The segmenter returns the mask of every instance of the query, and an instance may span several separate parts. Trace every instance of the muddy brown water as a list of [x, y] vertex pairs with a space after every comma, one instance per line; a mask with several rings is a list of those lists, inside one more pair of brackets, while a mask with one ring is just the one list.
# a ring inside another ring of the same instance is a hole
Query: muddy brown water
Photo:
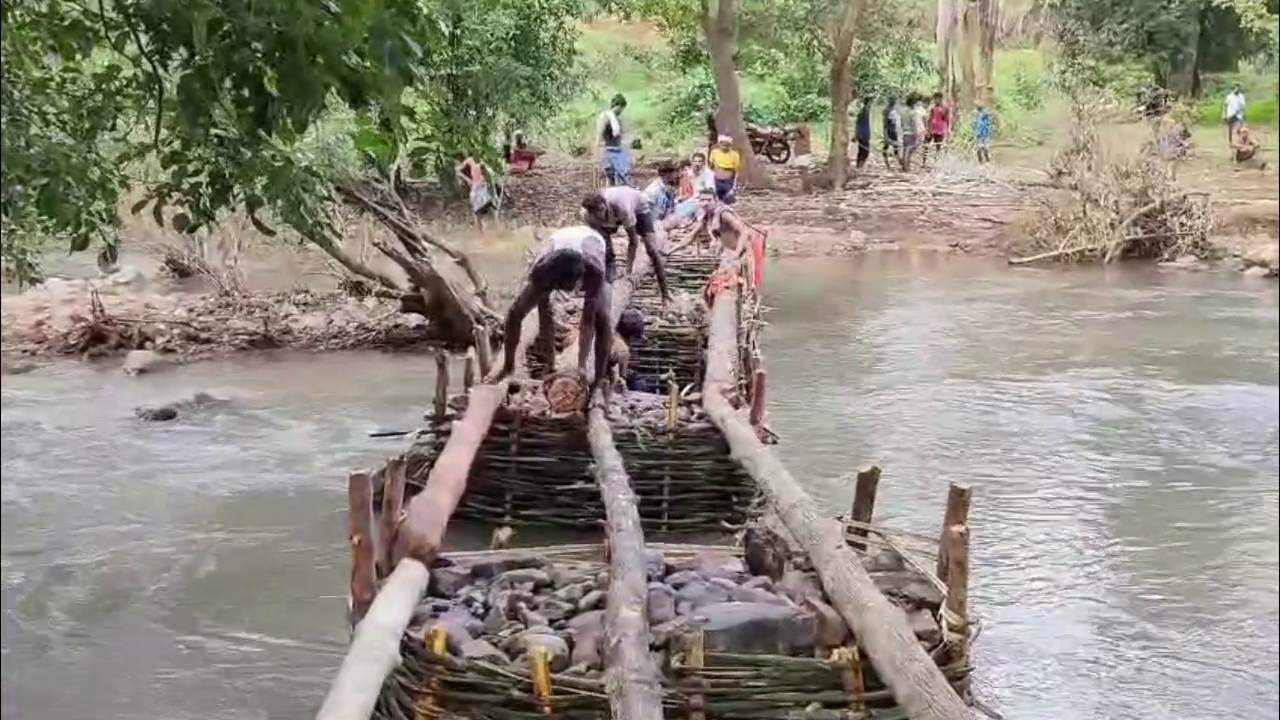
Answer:
[[[931, 532], [938, 525], [947, 480], [973, 483], [974, 607], [985, 627], [974, 649], [979, 696], [1012, 719], [1274, 718], [1280, 701], [1280, 391], [1280, 297], [1275, 284], [1227, 275], [1145, 271], [1013, 272], [963, 261], [887, 256], [856, 260], [788, 261], [767, 270], [771, 423], [783, 438], [779, 449], [796, 476], [836, 513], [848, 507], [853, 469], [872, 460], [884, 468], [879, 507], [886, 524]], [[371, 430], [410, 428], [431, 399], [432, 362], [412, 356], [359, 354], [238, 358], [130, 381], [113, 368], [61, 365], [3, 379], [3, 716], [17, 720], [307, 718], [314, 712], [343, 652], [346, 569], [344, 472], [398, 451], [404, 441], [370, 439]], [[143, 426], [131, 419], [133, 406], [187, 396], [198, 390], [226, 397], [230, 403], [169, 425]], [[471, 548], [483, 543], [483, 529], [460, 528], [453, 541]]]

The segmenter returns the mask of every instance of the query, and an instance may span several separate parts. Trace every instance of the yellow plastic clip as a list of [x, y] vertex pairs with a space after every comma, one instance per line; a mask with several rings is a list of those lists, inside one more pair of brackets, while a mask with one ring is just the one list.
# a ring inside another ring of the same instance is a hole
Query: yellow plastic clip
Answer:
[[545, 716], [551, 717], [553, 713], [551, 701], [552, 688], [548, 652], [544, 647], [533, 647], [529, 654], [529, 659], [534, 693], [540, 703], [542, 711]]
[[850, 709], [857, 717], [863, 717], [866, 710], [865, 701], [866, 691], [860, 655], [857, 645], [834, 649], [831, 658], [832, 662], [842, 666], [841, 676], [843, 689], [850, 700]]
[[[427, 690], [415, 704], [415, 720], [434, 720], [442, 716], [442, 710], [437, 702], [437, 697], [440, 691], [441, 679], [438, 672], [433, 672], [427, 684]], [[447, 628], [441, 624], [434, 624], [429, 629], [424, 642], [430, 654], [436, 658], [442, 658], [447, 652]]]

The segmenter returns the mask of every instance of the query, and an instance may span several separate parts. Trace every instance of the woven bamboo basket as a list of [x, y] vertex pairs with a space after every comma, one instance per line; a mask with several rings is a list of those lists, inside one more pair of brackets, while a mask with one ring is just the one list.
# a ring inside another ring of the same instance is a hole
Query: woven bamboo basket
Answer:
[[[668, 719], [698, 717], [731, 720], [782, 720], [791, 718], [905, 720], [906, 716], [849, 634], [841, 646], [816, 648], [809, 657], [715, 652], [707, 648], [704, 634], [696, 630], [666, 639], [663, 646], [654, 648], [662, 673], [664, 714]], [[553, 673], [540, 652], [509, 661], [464, 659], [447, 651], [442, 628], [425, 615], [406, 633], [401, 644], [402, 664], [386, 681], [373, 716], [379, 720], [417, 720], [421, 718], [466, 718], [470, 720], [531, 720], [549, 717], [588, 720], [609, 717], [609, 702], [602, 673], [575, 668]], [[534, 561], [587, 573], [606, 570], [600, 546], [581, 545], [455, 554], [449, 560], [463, 566], [478, 561], [510, 560], [510, 567], [526, 567]], [[931, 653], [950, 684], [964, 695], [968, 689], [968, 647], [976, 632], [973, 624], [962, 634], [953, 631], [943, 619], [945, 601], [929, 609], [943, 630]], [[925, 569], [928, 553], [937, 551], [935, 544], [863, 525], [868, 535], [855, 538], [873, 553], [889, 541], [918, 571], [920, 580], [938, 586], [945, 595], [945, 585]], [[706, 552], [740, 554], [734, 547], [649, 544], [649, 550], [661, 552], [667, 563], [678, 563]]]
[[[500, 408], [476, 456], [457, 517], [511, 525], [535, 525], [577, 528], [595, 527], [604, 513], [582, 415], [553, 416], [533, 415], [506, 407]], [[753, 481], [730, 458], [725, 440], [694, 403], [683, 403], [675, 426], [642, 418], [619, 418], [614, 424], [614, 441], [625, 462], [646, 532], [694, 532], [740, 525], [754, 513], [757, 494]], [[415, 441], [408, 454], [409, 495], [416, 493], [449, 437], [452, 422], [465, 408], [466, 396], [456, 396], [450, 404], [457, 412], [433, 421], [426, 434]]]

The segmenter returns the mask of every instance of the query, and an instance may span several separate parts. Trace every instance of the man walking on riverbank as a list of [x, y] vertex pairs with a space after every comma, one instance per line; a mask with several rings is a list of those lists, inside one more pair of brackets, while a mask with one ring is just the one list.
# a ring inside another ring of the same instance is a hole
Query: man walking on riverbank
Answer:
[[1234, 146], [1236, 130], [1243, 124], [1246, 106], [1246, 101], [1240, 84], [1236, 82], [1224, 102], [1224, 118], [1227, 128], [1227, 138], [1230, 146]]
[[861, 106], [855, 121], [856, 166], [859, 170], [863, 168], [869, 156], [871, 141], [871, 98], [863, 96]]
[[611, 101], [610, 108], [601, 113], [597, 121], [596, 136], [597, 157], [607, 185], [618, 186], [627, 184], [631, 166], [630, 155], [623, 141], [623, 129], [621, 116], [628, 103], [622, 94], [616, 94]]
[[974, 134], [978, 163], [983, 164], [990, 162], [990, 152], [992, 121], [991, 115], [983, 104], [979, 103], [974, 116]]

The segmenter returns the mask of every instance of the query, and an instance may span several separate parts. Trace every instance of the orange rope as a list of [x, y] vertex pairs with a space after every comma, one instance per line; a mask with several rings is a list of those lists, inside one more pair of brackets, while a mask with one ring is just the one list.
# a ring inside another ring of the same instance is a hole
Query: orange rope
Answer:
[[722, 290], [732, 288], [741, 283], [742, 279], [738, 274], [724, 270], [718, 270], [709, 277], [703, 292], [704, 298], [709, 305]]

